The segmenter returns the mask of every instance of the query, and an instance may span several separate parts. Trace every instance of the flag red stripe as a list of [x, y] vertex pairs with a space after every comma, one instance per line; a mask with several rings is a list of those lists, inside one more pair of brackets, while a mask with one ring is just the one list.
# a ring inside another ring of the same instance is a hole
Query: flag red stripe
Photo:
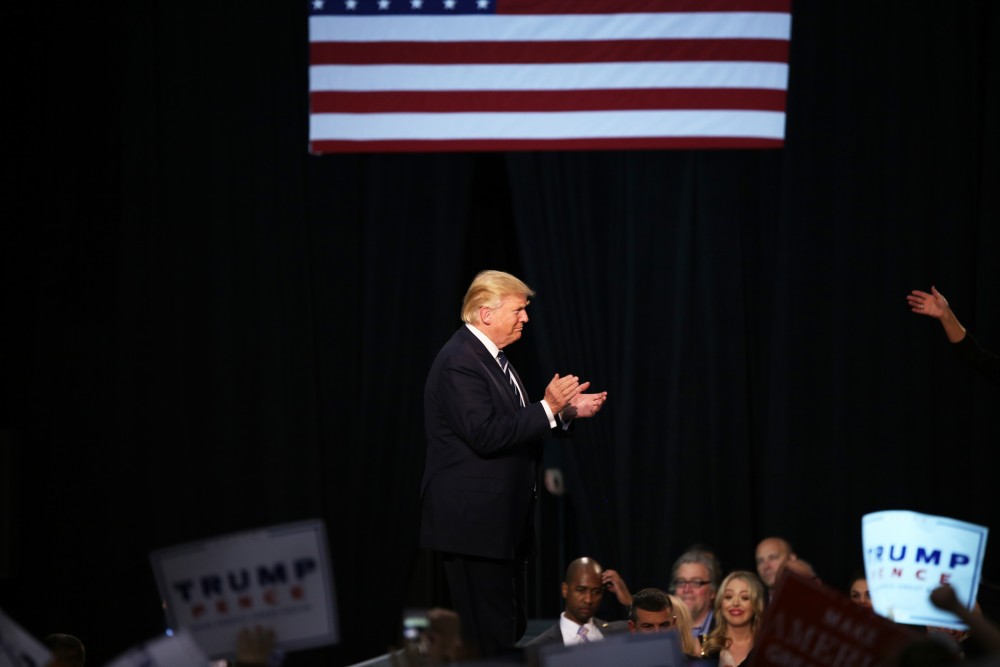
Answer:
[[310, 96], [312, 113], [487, 112], [569, 111], [631, 109], [725, 109], [785, 111], [786, 92], [782, 90], [744, 89], [624, 89], [610, 90], [468, 92], [315, 92]]
[[555, 63], [594, 62], [697, 61], [788, 62], [789, 43], [785, 40], [751, 39], [666, 39], [662, 40], [629, 40], [538, 42], [366, 42], [356, 43], [322, 42], [310, 44], [310, 59], [312, 65], [346, 64], [352, 65], [405, 63], [438, 64]]
[[433, 140], [345, 141], [332, 140], [314, 141], [310, 143], [310, 153], [321, 153], [438, 152], [476, 151], [577, 150], [694, 149], [736, 149], [755, 148], [770, 149], [782, 147], [783, 141], [779, 139], [742, 138], [738, 137], [692, 137], [667, 137], [543, 140]]
[[626, 13], [703, 12], [790, 12], [790, 0], [497, 0], [497, 12], [504, 14], [603, 14]]

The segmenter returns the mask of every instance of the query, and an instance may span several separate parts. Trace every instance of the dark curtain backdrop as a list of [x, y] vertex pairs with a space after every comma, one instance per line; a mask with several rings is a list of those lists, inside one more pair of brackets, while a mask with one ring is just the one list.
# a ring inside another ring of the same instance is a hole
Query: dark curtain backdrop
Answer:
[[[754, 543], [771, 533], [786, 536], [829, 584], [840, 587], [860, 560], [860, 518], [869, 510], [910, 509], [992, 525], [997, 513], [994, 487], [1000, 389], [973, 374], [949, 348], [937, 323], [909, 313], [903, 296], [935, 283], [985, 345], [1000, 351], [1000, 102], [1000, 10], [986, 0], [954, 3], [795, 2], [786, 146], [783, 150], [308, 156], [306, 3], [38, 3], [1, 9], [5, 125], [0, 268], [0, 607], [37, 636], [66, 631], [84, 638], [95, 666], [163, 630], [148, 558], [151, 549], [314, 516], [328, 526], [344, 643], [290, 656], [288, 665], [346, 664], [375, 656], [396, 640], [402, 607], [440, 603], [440, 574], [417, 546], [418, 488], [423, 461], [422, 386], [430, 360], [456, 326], [463, 289], [483, 267], [513, 270], [537, 290], [526, 335], [510, 354], [537, 399], [551, 373], [575, 372], [611, 394], [606, 411], [545, 453], [567, 475], [567, 497], [543, 497], [532, 613], [554, 617], [565, 560], [585, 553], [620, 571], [633, 588], [667, 584], [671, 560], [695, 541], [714, 546], [727, 569], [751, 568]], [[1000, 614], [996, 549], [989, 547], [980, 598], [988, 614]]]

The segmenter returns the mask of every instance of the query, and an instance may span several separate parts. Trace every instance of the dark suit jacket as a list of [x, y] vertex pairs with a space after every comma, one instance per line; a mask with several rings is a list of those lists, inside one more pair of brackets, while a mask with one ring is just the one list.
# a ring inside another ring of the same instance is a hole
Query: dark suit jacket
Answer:
[[440, 350], [429, 372], [425, 387], [426, 464], [421, 489], [421, 545], [439, 551], [498, 559], [514, 558], [529, 521], [539, 480], [540, 441], [551, 432], [548, 419], [541, 404], [528, 402], [522, 409], [505, 375], [479, 339], [463, 325]]
[[[535, 647], [550, 644], [563, 644], [563, 638], [559, 622], [557, 622], [525, 644], [525, 647]], [[627, 621], [607, 622], [595, 617], [593, 620], [595, 624], [601, 632], [603, 636], [608, 636], [616, 633], [629, 631]]]

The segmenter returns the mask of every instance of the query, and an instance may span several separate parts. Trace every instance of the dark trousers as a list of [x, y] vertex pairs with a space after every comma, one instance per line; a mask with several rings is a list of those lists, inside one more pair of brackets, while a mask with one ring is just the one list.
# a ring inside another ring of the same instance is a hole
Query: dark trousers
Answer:
[[467, 646], [484, 657], [492, 656], [512, 649], [525, 632], [527, 625], [527, 559], [499, 560], [454, 554], [442, 554], [444, 569], [454, 609], [460, 617], [463, 640]]

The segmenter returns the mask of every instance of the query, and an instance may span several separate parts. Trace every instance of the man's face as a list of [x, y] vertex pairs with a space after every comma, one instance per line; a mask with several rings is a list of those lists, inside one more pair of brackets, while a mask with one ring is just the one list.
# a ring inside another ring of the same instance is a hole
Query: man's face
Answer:
[[757, 571], [764, 584], [769, 588], [773, 587], [778, 573], [782, 565], [792, 557], [789, 551], [788, 546], [783, 540], [770, 538], [762, 541], [758, 546], [756, 552], [756, 561]]
[[[708, 569], [705, 565], [698, 563], [685, 563], [679, 566], [674, 584], [676, 594], [689, 609], [693, 620], [697, 624], [713, 605], [715, 596], [715, 590], [711, 583]], [[698, 584], [703, 584], [699, 588]]]
[[641, 609], [635, 609], [636, 621], [629, 620], [629, 626], [633, 633], [656, 633], [669, 631], [675, 627], [675, 619], [672, 609], [668, 608], [661, 611], [649, 611]]
[[565, 600], [565, 611], [567, 618], [579, 624], [584, 624], [592, 618], [601, 601], [604, 590], [599, 572], [592, 568], [583, 567], [577, 570], [571, 581], [562, 583], [562, 594]]
[[487, 334], [497, 347], [502, 349], [508, 345], [520, 339], [524, 325], [529, 319], [526, 312], [528, 302], [525, 295], [509, 295], [504, 297], [498, 307], [489, 309], [489, 321], [487, 329]]

